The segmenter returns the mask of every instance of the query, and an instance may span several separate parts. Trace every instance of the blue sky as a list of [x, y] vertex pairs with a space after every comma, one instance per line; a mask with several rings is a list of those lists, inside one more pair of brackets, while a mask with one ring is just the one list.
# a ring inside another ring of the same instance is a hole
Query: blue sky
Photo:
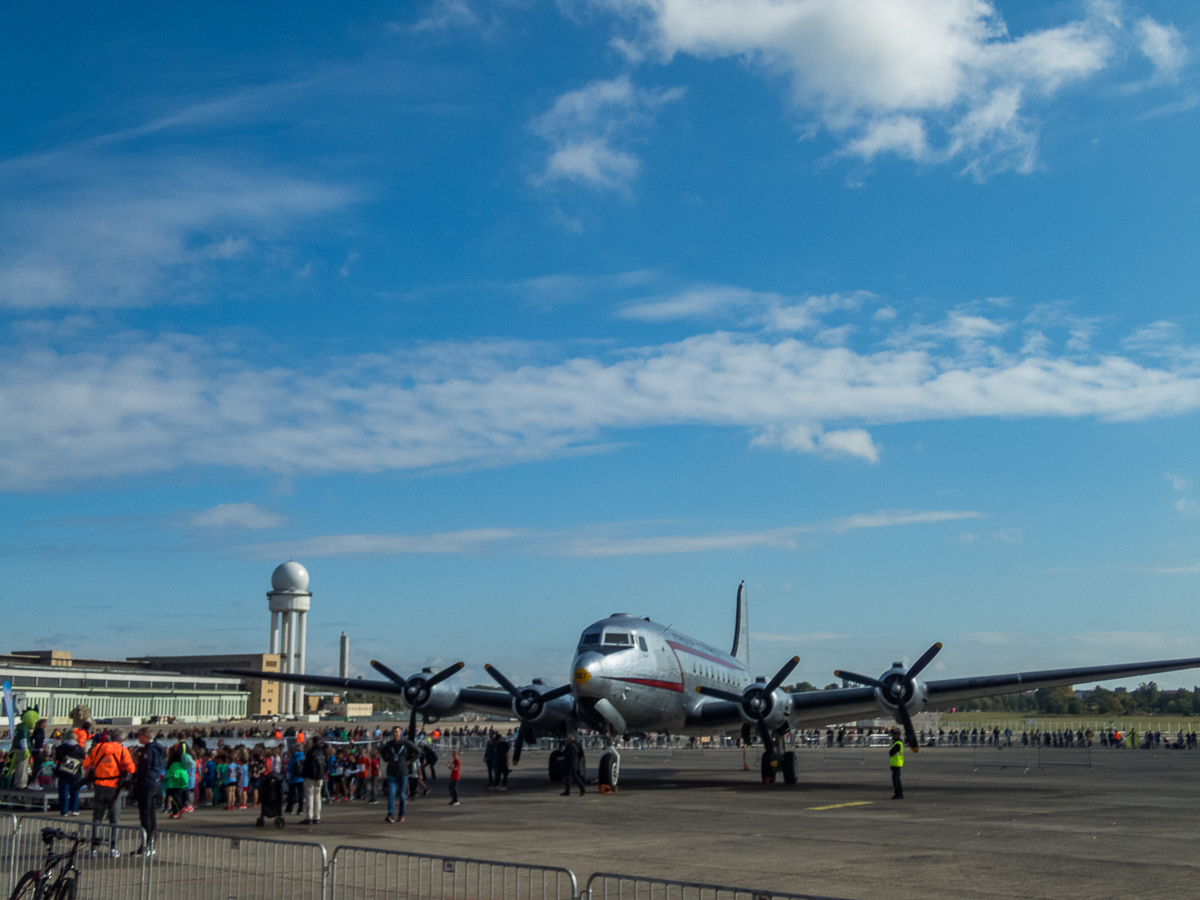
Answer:
[[[966, 0], [705, 0], [443, 0], [414, 4], [12, 9], [0, 63], [8, 106], [0, 143], [0, 508], [6, 650], [55, 645], [89, 655], [263, 650], [270, 571], [291, 556], [312, 572], [311, 670], [336, 666], [338, 633], [348, 630], [357, 669], [375, 655], [403, 669], [467, 659], [473, 681], [491, 661], [516, 678], [563, 678], [577, 632], [614, 609], [647, 615], [720, 645], [729, 642], [737, 582], [750, 586], [754, 665], [766, 673], [799, 652], [799, 676], [823, 685], [836, 667], [879, 671], [941, 639], [941, 675], [1200, 655], [1200, 472], [1195, 451], [1200, 369], [1195, 302], [1199, 271], [1197, 11], [1177, 4], [995, 4]], [[1193, 685], [1189, 672], [1159, 682]]]

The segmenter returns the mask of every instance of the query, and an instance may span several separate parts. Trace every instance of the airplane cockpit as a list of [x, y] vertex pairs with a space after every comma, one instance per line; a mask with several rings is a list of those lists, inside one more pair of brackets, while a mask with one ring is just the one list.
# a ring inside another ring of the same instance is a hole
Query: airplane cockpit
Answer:
[[581, 636], [577, 653], [590, 651], [606, 655], [637, 647], [643, 652], [648, 652], [648, 646], [644, 637], [628, 630], [617, 628], [606, 628], [602, 630], [587, 630]]

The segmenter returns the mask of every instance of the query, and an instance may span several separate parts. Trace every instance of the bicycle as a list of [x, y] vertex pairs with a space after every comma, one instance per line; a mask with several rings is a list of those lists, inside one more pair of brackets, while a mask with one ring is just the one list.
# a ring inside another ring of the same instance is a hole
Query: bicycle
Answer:
[[[75, 900], [77, 889], [75, 859], [81, 844], [99, 845], [99, 838], [90, 839], [69, 834], [59, 829], [46, 827], [42, 831], [42, 841], [46, 844], [47, 854], [43, 869], [28, 870], [18, 882], [10, 896], [10, 900]], [[54, 853], [54, 842], [59, 839], [72, 841], [72, 849], [63, 853]]]

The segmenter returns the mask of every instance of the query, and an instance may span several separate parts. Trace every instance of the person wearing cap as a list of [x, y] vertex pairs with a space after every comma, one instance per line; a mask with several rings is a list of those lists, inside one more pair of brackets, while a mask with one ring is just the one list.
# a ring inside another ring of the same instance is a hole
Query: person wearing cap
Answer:
[[[84, 770], [90, 773], [93, 780], [93, 836], [95, 838], [96, 826], [106, 818], [113, 827], [119, 824], [120, 808], [119, 794], [122, 785], [136, 770], [130, 752], [122, 743], [123, 735], [120, 731], [115, 730], [110, 733], [101, 734], [84, 761]], [[116, 846], [117, 829], [110, 828], [110, 857], [120, 856]]]

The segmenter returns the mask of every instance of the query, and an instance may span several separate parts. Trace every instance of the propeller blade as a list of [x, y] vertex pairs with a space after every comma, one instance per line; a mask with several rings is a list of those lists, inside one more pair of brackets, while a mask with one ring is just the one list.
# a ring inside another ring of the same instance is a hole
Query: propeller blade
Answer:
[[835, 670], [834, 676], [863, 685], [878, 688], [887, 692], [888, 687], [876, 679], [864, 676], [851, 672], [843, 670]]
[[766, 694], [773, 693], [783, 682], [794, 669], [800, 661], [800, 656], [794, 656], [791, 660], [790, 659], [768, 683], [765, 689]]
[[942, 648], [942, 642], [937, 642], [928, 649], [906, 673], [906, 678], [911, 679], [918, 675], [932, 660]]
[[435, 674], [425, 681], [425, 687], [430, 688], [451, 677], [465, 667], [465, 662], [461, 661], [446, 668]]
[[518, 695], [518, 688], [505, 676], [500, 671], [490, 664], [485, 664], [485, 669], [489, 675], [509, 693], [514, 697]]
[[383, 663], [373, 659], [374, 660], [370, 660], [370, 665], [389, 679], [402, 687], [406, 686], [406, 679], [401, 676]]
[[516, 766], [519, 762], [522, 750], [525, 740], [525, 726], [522, 724], [518, 729], [513, 748], [512, 764]]
[[747, 746], [751, 744], [752, 731], [751, 726], [747, 723], [743, 722], [741, 735], [743, 744]]
[[721, 699], [741, 704], [744, 699], [742, 695], [728, 692], [720, 689], [704, 686], [697, 686], [696, 691], [703, 695]]
[[775, 755], [774, 742], [768, 726], [764, 717], [759, 715], [757, 721], [760, 736], [764, 744], [763, 756], [767, 759], [769, 765], [773, 767], [777, 766], [777, 760]]
[[567, 684], [540, 694], [540, 699], [543, 704], [551, 702], [551, 701], [570, 694], [572, 691], [572, 686]]
[[911, 718], [905, 705], [901, 703], [898, 708], [898, 712], [905, 729], [907, 741], [910, 747], [914, 753], [919, 752], [919, 743], [916, 736]]
[[408, 733], [404, 736], [411, 740], [415, 741], [416, 729], [417, 710], [415, 706], [413, 706], [411, 712]]

